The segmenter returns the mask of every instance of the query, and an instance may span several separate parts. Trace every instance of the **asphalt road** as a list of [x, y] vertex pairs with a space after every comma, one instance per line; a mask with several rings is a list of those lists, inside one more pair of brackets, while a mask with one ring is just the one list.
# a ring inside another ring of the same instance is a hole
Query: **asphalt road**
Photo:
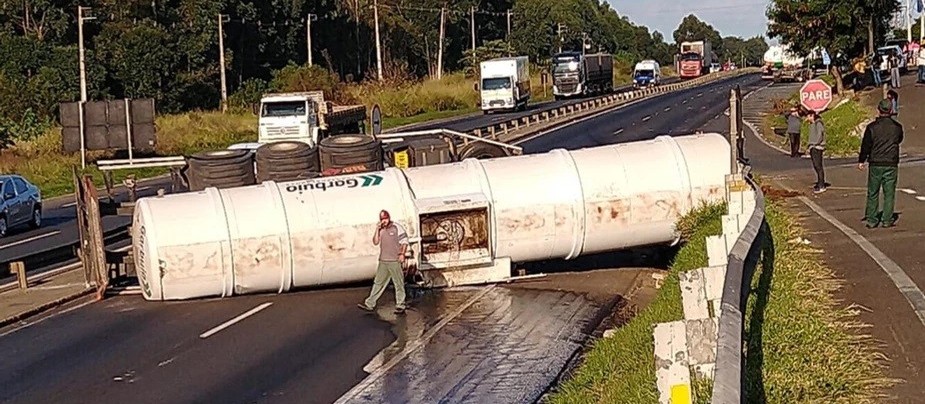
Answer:
[[[44, 201], [43, 210], [43, 227], [33, 230], [23, 227], [10, 229], [8, 236], [0, 240], [0, 263], [7, 263], [45, 249], [76, 242], [79, 237], [76, 222], [76, 212], [74, 199], [58, 197]], [[170, 179], [159, 178], [141, 182], [137, 188], [138, 197], [155, 195], [158, 188], [170, 189]], [[104, 218], [104, 231], [112, 228], [128, 225], [131, 221], [131, 217], [109, 216]], [[128, 191], [123, 188], [117, 188], [115, 193], [116, 199], [120, 201], [128, 201]], [[26, 268], [32, 274], [48, 268]], [[12, 278], [0, 276], [0, 285]]]
[[[572, 98], [556, 101], [549, 101], [529, 104], [526, 111], [493, 113], [486, 115], [481, 112], [472, 114], [424, 123], [411, 125], [401, 128], [400, 131], [417, 130], [448, 129], [460, 132], [464, 132], [502, 122], [508, 121], [541, 112], [582, 102], [594, 98], [592, 97], [587, 97], [583, 98]], [[617, 93], [633, 91], [632, 85], [618, 87], [614, 90]], [[678, 79], [670, 79], [665, 81], [666, 84], [673, 83]]]
[[[277, 295], [240, 296], [232, 299], [149, 303], [136, 296], [116, 297], [99, 304], [59, 309], [57, 313], [0, 330], [0, 402], [308, 402], [329, 403], [354, 390], [363, 401], [387, 402], [397, 396], [389, 392], [405, 389], [405, 397], [437, 402], [440, 394], [407, 388], [409, 380], [428, 380], [448, 398], [488, 402], [503, 396], [528, 401], [552, 382], [566, 359], [605, 309], [608, 292], [588, 293], [587, 289], [609, 284], [592, 279], [577, 293], [558, 290], [566, 281], [557, 281], [533, 290], [505, 289], [510, 291], [456, 295], [439, 291], [416, 297], [413, 311], [401, 319], [391, 314], [391, 293], [384, 295], [377, 315], [362, 314], [355, 306], [367, 293], [366, 285]], [[722, 116], [731, 85], [740, 84], [745, 90], [762, 85], [755, 75], [653, 98], [576, 123], [522, 144], [528, 152], [540, 152], [555, 148], [573, 148], [639, 140], [666, 133], [681, 134], [692, 132]], [[411, 329], [420, 337], [432, 328], [434, 345], [404, 357], [386, 348], [398, 341], [406, 341]], [[527, 346], [505, 341], [495, 350], [496, 338], [534, 338]], [[407, 369], [404, 377], [380, 370], [393, 358], [401, 359], [389, 369]], [[498, 385], [498, 389], [479, 389], [481, 377], [491, 377]], [[560, 270], [575, 269], [575, 263], [559, 262]], [[367, 395], [371, 387], [379, 386], [380, 397]], [[602, 265], [621, 266], [610, 259], [599, 259]]]

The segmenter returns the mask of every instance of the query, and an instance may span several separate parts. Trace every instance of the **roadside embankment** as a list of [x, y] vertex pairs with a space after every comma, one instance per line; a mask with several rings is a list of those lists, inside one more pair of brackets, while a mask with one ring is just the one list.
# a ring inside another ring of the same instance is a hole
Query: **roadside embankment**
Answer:
[[[755, 275], [745, 319], [747, 353], [745, 402], [791, 403], [802, 402], [855, 403], [875, 402], [890, 381], [883, 378], [879, 364], [880, 356], [869, 338], [857, 335], [857, 330], [865, 326], [856, 320], [857, 309], [843, 307], [834, 295], [840, 286], [832, 271], [822, 264], [817, 251], [807, 246], [801, 236], [803, 230], [794, 218], [782, 210], [772, 190], [765, 193], [770, 200], [766, 208], [767, 222], [771, 230]], [[656, 403], [658, 399], [651, 327], [657, 323], [679, 320], [683, 318], [678, 273], [707, 265], [705, 236], [719, 234], [721, 230], [721, 217], [725, 210], [724, 206], [710, 206], [696, 210], [681, 220], [678, 226], [687, 243], [679, 252], [664, 282], [652, 304], [611, 336], [595, 342], [576, 369], [549, 399], [554, 403]], [[694, 382], [695, 402], [709, 402], [711, 390], [710, 380]]]
[[[830, 157], [844, 157], [854, 155], [858, 152], [863, 131], [863, 125], [875, 116], [875, 111], [871, 106], [870, 99], [879, 95], [879, 89], [850, 95], [836, 95], [829, 109], [821, 114], [822, 120], [826, 128], [826, 147], [825, 156]], [[788, 98], [774, 100], [772, 109], [766, 115], [761, 132], [764, 139], [777, 147], [789, 150], [788, 140], [784, 132], [786, 128], [786, 115], [792, 106], [799, 107], [799, 87], [794, 87], [794, 91]], [[802, 150], [807, 150], [809, 129], [808, 123], [804, 121], [801, 130], [801, 138]]]

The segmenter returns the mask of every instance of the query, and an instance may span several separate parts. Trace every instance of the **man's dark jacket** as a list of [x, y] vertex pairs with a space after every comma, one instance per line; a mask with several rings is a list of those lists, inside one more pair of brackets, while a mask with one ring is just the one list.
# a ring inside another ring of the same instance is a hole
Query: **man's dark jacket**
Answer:
[[902, 125], [890, 117], [881, 116], [867, 126], [863, 136], [858, 162], [861, 163], [868, 163], [872, 166], [898, 166], [899, 160], [899, 146], [904, 137]]

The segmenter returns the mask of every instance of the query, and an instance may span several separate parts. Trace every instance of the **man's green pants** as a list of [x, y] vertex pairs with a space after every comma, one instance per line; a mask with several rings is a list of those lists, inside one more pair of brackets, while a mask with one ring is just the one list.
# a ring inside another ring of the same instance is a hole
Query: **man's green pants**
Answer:
[[[894, 207], [898, 168], [889, 166], [869, 166], [867, 188], [867, 199], [865, 216], [870, 226], [877, 226], [881, 220], [885, 224], [893, 224]], [[881, 188], [883, 193], [883, 206], [882, 215], [878, 216], [879, 200]]]
[[395, 290], [396, 302], [396, 308], [405, 309], [405, 297], [404, 276], [401, 263], [396, 261], [379, 261], [379, 263], [371, 292], [364, 304], [369, 308], [375, 308], [378, 300], [385, 290], [390, 280], [393, 284]]

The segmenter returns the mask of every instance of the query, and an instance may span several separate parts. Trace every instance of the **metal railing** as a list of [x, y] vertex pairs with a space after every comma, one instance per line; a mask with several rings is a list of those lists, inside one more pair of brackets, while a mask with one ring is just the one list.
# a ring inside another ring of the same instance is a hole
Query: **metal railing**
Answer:
[[712, 399], [713, 404], [735, 404], [744, 402], [744, 370], [745, 356], [743, 352], [744, 318], [752, 280], [764, 242], [765, 224], [765, 202], [763, 192], [752, 178], [745, 179], [755, 194], [755, 207], [750, 218], [729, 253], [721, 301], [718, 328], [717, 346]]

